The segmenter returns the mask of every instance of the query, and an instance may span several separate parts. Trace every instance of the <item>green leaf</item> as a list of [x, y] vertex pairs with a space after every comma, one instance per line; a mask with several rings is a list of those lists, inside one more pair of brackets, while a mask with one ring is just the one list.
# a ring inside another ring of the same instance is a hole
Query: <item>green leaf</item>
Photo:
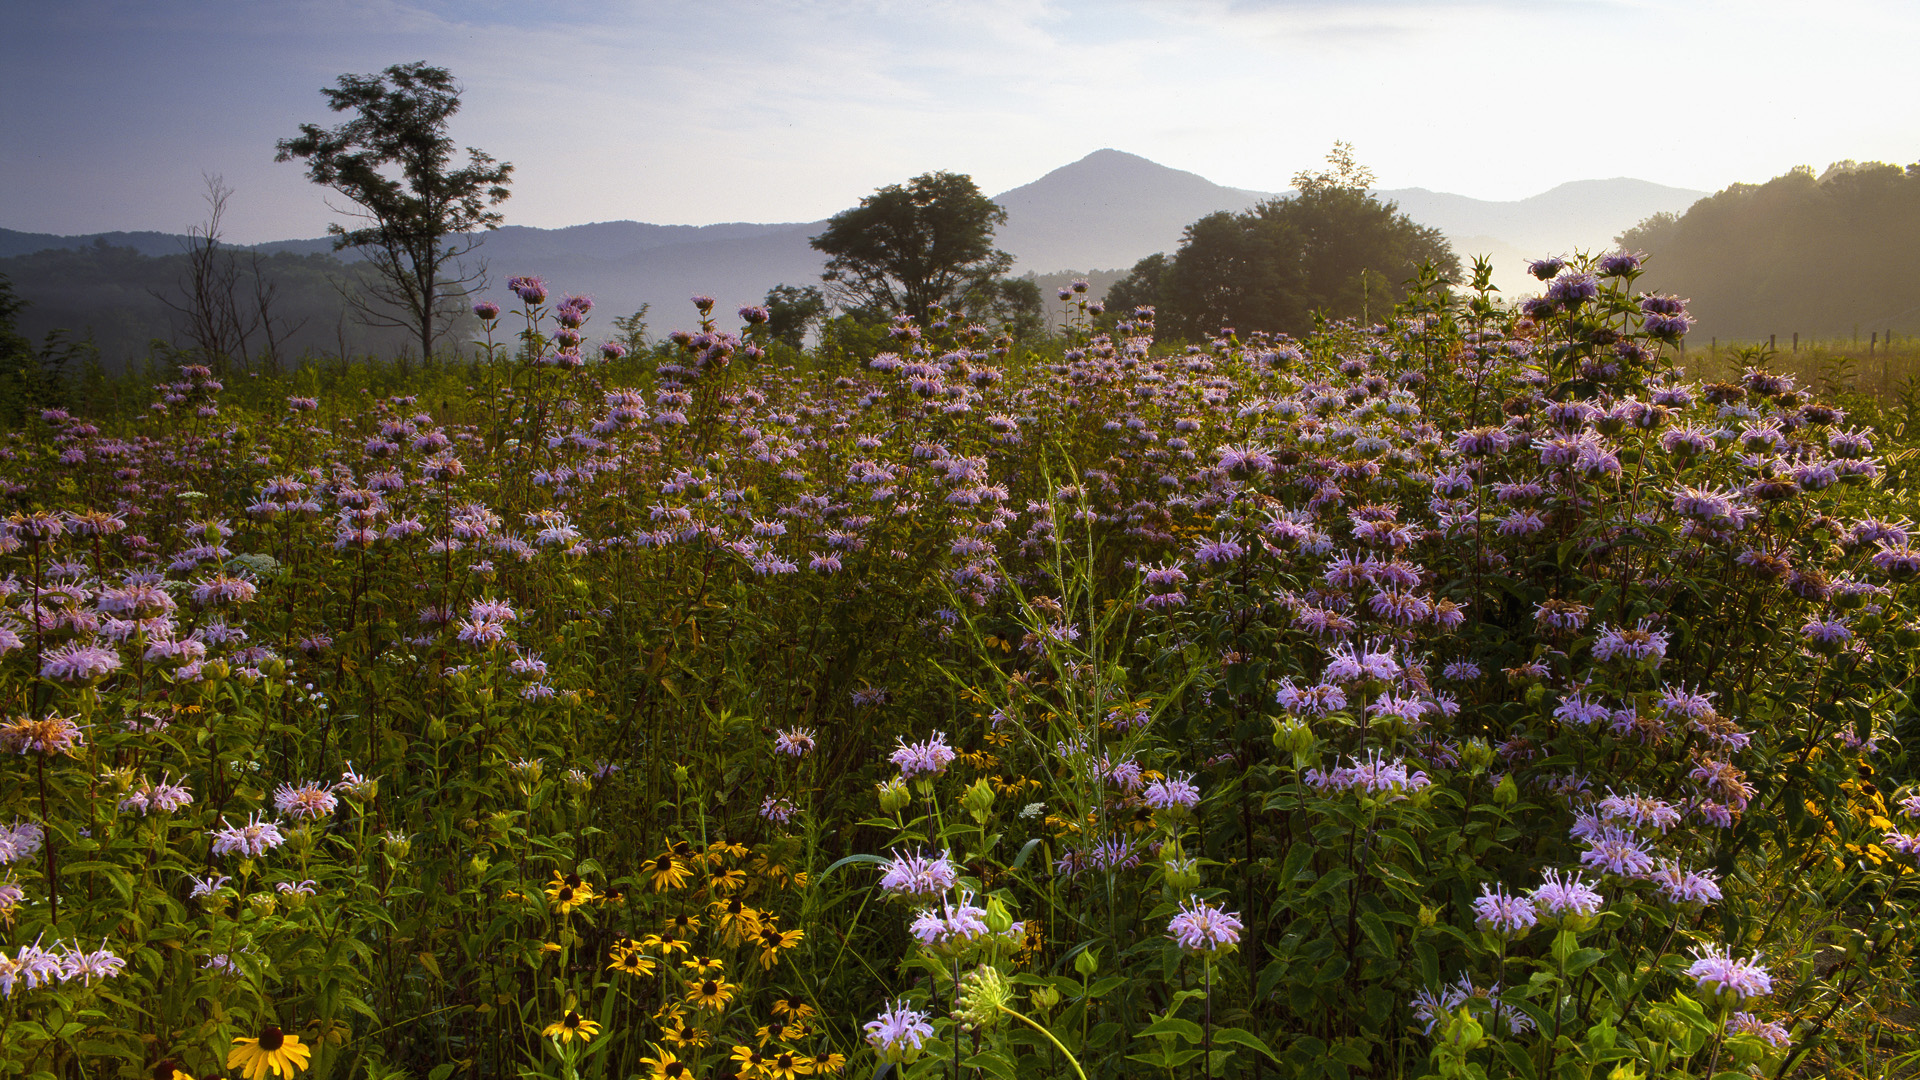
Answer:
[[1399, 951], [1395, 948], [1393, 936], [1379, 916], [1372, 912], [1362, 912], [1358, 918], [1358, 924], [1360, 929], [1382, 958], [1395, 959]]
[[1203, 1038], [1203, 1031], [1198, 1023], [1178, 1017], [1165, 1017], [1143, 1029], [1135, 1031], [1135, 1038], [1152, 1037], [1169, 1037], [1176, 1036], [1184, 1039], [1191, 1044], [1199, 1044]]
[[835, 862], [822, 871], [815, 880], [821, 880], [841, 867], [852, 863], [867, 863], [883, 865], [887, 864], [890, 860], [881, 856], [864, 853], [844, 857]]
[[1235, 1027], [1215, 1029], [1213, 1040], [1217, 1043], [1227, 1043], [1240, 1045], [1257, 1050], [1276, 1063], [1280, 1060], [1264, 1042], [1248, 1031]]

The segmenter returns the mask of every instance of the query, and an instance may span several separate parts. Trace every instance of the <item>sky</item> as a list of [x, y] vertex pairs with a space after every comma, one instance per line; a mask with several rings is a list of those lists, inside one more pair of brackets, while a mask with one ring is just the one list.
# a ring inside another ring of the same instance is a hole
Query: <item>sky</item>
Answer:
[[802, 0], [3, 0], [7, 30], [0, 54], [0, 228], [66, 234], [119, 230], [183, 231], [204, 219], [206, 178], [218, 175], [231, 190], [223, 236], [234, 243], [317, 236], [338, 216], [298, 163], [274, 163], [274, 145], [306, 123], [337, 124], [319, 91], [341, 76], [418, 60], [450, 69], [464, 87], [451, 136], [516, 166], [506, 223], [547, 228], [617, 219], [679, 224], [822, 220], [882, 186], [937, 169], [968, 173], [990, 194], [1016, 187], [1105, 146], [1130, 152], [1229, 186], [1277, 192], [1344, 139], [1385, 188], [1419, 187], [1496, 200], [1524, 198], [1570, 180], [1627, 176], [1704, 191], [1844, 159], [1910, 162], [1920, 155], [1920, 89], [1901, 50], [1920, 38], [1920, 5], [1907, 0]]

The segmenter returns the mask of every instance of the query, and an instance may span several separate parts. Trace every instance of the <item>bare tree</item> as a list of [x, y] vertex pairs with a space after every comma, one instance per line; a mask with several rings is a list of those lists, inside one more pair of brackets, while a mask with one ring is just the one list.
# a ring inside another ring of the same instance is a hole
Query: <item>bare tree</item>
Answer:
[[[225, 370], [231, 363], [249, 369], [253, 358], [251, 343], [257, 333], [267, 340], [260, 358], [276, 363], [282, 342], [300, 328], [272, 315], [278, 287], [269, 280], [257, 251], [244, 271], [235, 250], [220, 243], [222, 221], [233, 189], [225, 185], [220, 175], [205, 176], [207, 217], [204, 223], [190, 226], [185, 250], [187, 268], [178, 299], [155, 291], [154, 295], [175, 314], [180, 331], [215, 371]], [[241, 285], [249, 276], [251, 297], [243, 296]]]

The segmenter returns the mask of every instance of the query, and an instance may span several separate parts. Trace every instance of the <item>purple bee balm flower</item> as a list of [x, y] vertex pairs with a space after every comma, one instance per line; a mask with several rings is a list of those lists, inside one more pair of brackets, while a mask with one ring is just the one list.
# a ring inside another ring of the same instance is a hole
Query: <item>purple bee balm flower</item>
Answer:
[[1550, 257], [1531, 261], [1528, 265], [1528, 272], [1538, 280], [1543, 281], [1549, 281], [1558, 275], [1566, 266], [1565, 260], [1557, 257]]
[[1722, 894], [1713, 875], [1709, 873], [1685, 870], [1672, 860], [1665, 860], [1658, 869], [1647, 876], [1656, 886], [1662, 899], [1671, 904], [1695, 903], [1704, 905], [1721, 899]]
[[329, 816], [335, 811], [338, 801], [327, 784], [316, 782], [310, 782], [297, 787], [283, 783], [276, 790], [274, 799], [277, 810], [282, 814], [292, 818], [314, 819]]
[[629, 353], [627, 346], [619, 342], [608, 342], [601, 345], [601, 353], [603, 360], [613, 361], [625, 358]]
[[1553, 918], [1568, 916], [1589, 916], [1597, 913], [1604, 902], [1602, 896], [1585, 881], [1577, 871], [1563, 875], [1559, 870], [1549, 869], [1544, 874], [1545, 882], [1530, 894], [1530, 899], [1542, 915]]
[[1206, 539], [1196, 545], [1194, 556], [1195, 560], [1203, 564], [1228, 563], [1238, 559], [1245, 554], [1245, 548], [1232, 538]]
[[1549, 285], [1544, 298], [1558, 306], [1570, 310], [1597, 298], [1599, 291], [1597, 279], [1590, 273], [1577, 273], [1560, 276]]
[[1210, 905], [1196, 898], [1181, 906], [1179, 912], [1169, 921], [1168, 934], [1183, 949], [1190, 952], [1216, 952], [1236, 946], [1244, 927], [1238, 915]]
[[1508, 939], [1523, 937], [1538, 922], [1534, 905], [1526, 899], [1508, 894], [1502, 886], [1489, 887], [1483, 883], [1480, 897], [1473, 902], [1477, 927]]
[[535, 306], [544, 303], [548, 296], [548, 286], [542, 278], [536, 276], [510, 277], [507, 283], [508, 289], [516, 294], [526, 305]]
[[1624, 820], [1634, 828], [1653, 828], [1663, 833], [1680, 822], [1681, 815], [1678, 809], [1665, 801], [1649, 797], [1633, 795], [1624, 796], [1615, 794], [1609, 789], [1609, 797], [1601, 801], [1598, 808], [1602, 820]]
[[1632, 832], [1612, 827], [1604, 827], [1595, 835], [1588, 838], [1589, 849], [1581, 855], [1581, 863], [1607, 873], [1623, 877], [1640, 877], [1654, 867], [1653, 859]]
[[778, 824], [787, 824], [798, 810], [797, 806], [789, 799], [770, 796], [763, 800], [759, 813], [761, 817]]
[[263, 820], [256, 814], [240, 827], [231, 826], [222, 818], [222, 828], [209, 833], [213, 837], [212, 854], [219, 855], [238, 853], [249, 858], [260, 856], [284, 843], [284, 837], [273, 822]]
[[882, 1060], [895, 1065], [911, 1062], [921, 1053], [925, 1040], [934, 1036], [934, 1030], [927, 1020], [929, 1014], [909, 1009], [904, 1003], [898, 1003], [892, 1008], [883, 1012], [874, 1020], [864, 1024], [867, 1040]]
[[1730, 1035], [1746, 1034], [1758, 1037], [1773, 1045], [1777, 1049], [1785, 1049], [1790, 1045], [1791, 1039], [1787, 1029], [1779, 1022], [1761, 1020], [1748, 1012], [1740, 1011], [1732, 1014], [1726, 1024], [1726, 1032]]
[[903, 778], [911, 778], [917, 775], [937, 775], [943, 773], [956, 756], [955, 751], [947, 744], [945, 732], [936, 732], [924, 743], [906, 744], [903, 737], [897, 738], [898, 749], [889, 757], [900, 770]]
[[1641, 267], [1644, 256], [1638, 253], [1618, 252], [1602, 257], [1598, 264], [1599, 273], [1603, 276], [1614, 277], [1624, 277], [1638, 271]]
[[1190, 810], [1199, 802], [1200, 793], [1192, 783], [1190, 775], [1185, 777], [1171, 777], [1147, 784], [1143, 797], [1147, 805], [1157, 810], [1175, 809]]
[[948, 853], [943, 852], [940, 856], [930, 859], [920, 853], [897, 854], [886, 866], [880, 881], [881, 887], [891, 893], [912, 896], [935, 896], [943, 894], [958, 882], [958, 870], [951, 861]]
[[990, 932], [984, 920], [985, 910], [972, 904], [972, 893], [963, 893], [958, 906], [943, 900], [938, 910], [928, 909], [921, 912], [910, 927], [910, 933], [924, 945], [939, 952], [958, 953], [974, 941]]
[[490, 301], [480, 301], [473, 305], [473, 313], [483, 321], [494, 321], [500, 316], [501, 309], [497, 303]]
[[775, 746], [776, 752], [795, 757], [801, 757], [815, 748], [814, 731], [805, 727], [779, 730]]
[[1651, 662], [1655, 667], [1664, 659], [1669, 636], [1667, 631], [1652, 631], [1647, 628], [1649, 624], [1644, 619], [1635, 629], [1626, 630], [1605, 626], [1591, 648], [1594, 659], [1608, 663], [1616, 659], [1632, 662]]
[[73, 643], [46, 652], [42, 657], [41, 673], [42, 677], [65, 682], [91, 682], [121, 668], [121, 658], [115, 650]]
[[1758, 954], [1744, 960], [1732, 956], [1722, 948], [1710, 945], [1695, 950], [1696, 959], [1686, 972], [1701, 989], [1718, 996], [1727, 996], [1738, 1002], [1769, 995], [1772, 991], [1771, 979]]

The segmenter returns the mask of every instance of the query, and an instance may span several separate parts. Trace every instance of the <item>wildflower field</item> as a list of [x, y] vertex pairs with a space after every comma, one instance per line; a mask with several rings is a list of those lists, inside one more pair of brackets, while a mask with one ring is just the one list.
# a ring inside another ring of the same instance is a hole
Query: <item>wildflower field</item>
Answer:
[[1055, 338], [1024, 345], [942, 313], [894, 324], [874, 351], [774, 347], [760, 308], [721, 325], [712, 301], [657, 350], [595, 347], [591, 304], [515, 278], [509, 311], [485, 301], [480, 361], [434, 365], [374, 394], [348, 376], [233, 377], [182, 365], [132, 409], [42, 415], [0, 448], [7, 513], [0, 541], [0, 1073], [36, 1077], [970, 1077], [1669, 1077], [1908, 1074], [1920, 797], [1908, 762], [1920, 552], [1912, 546], [1907, 434], [1863, 396], [1823, 401], [1762, 366], [1707, 382], [1675, 367], [1683, 304], [1636, 291], [1633, 258], [1537, 263], [1545, 295], [1515, 308], [1425, 279], [1386, 324], [1156, 346], [1152, 310], [1112, 313], [1065, 289]]

